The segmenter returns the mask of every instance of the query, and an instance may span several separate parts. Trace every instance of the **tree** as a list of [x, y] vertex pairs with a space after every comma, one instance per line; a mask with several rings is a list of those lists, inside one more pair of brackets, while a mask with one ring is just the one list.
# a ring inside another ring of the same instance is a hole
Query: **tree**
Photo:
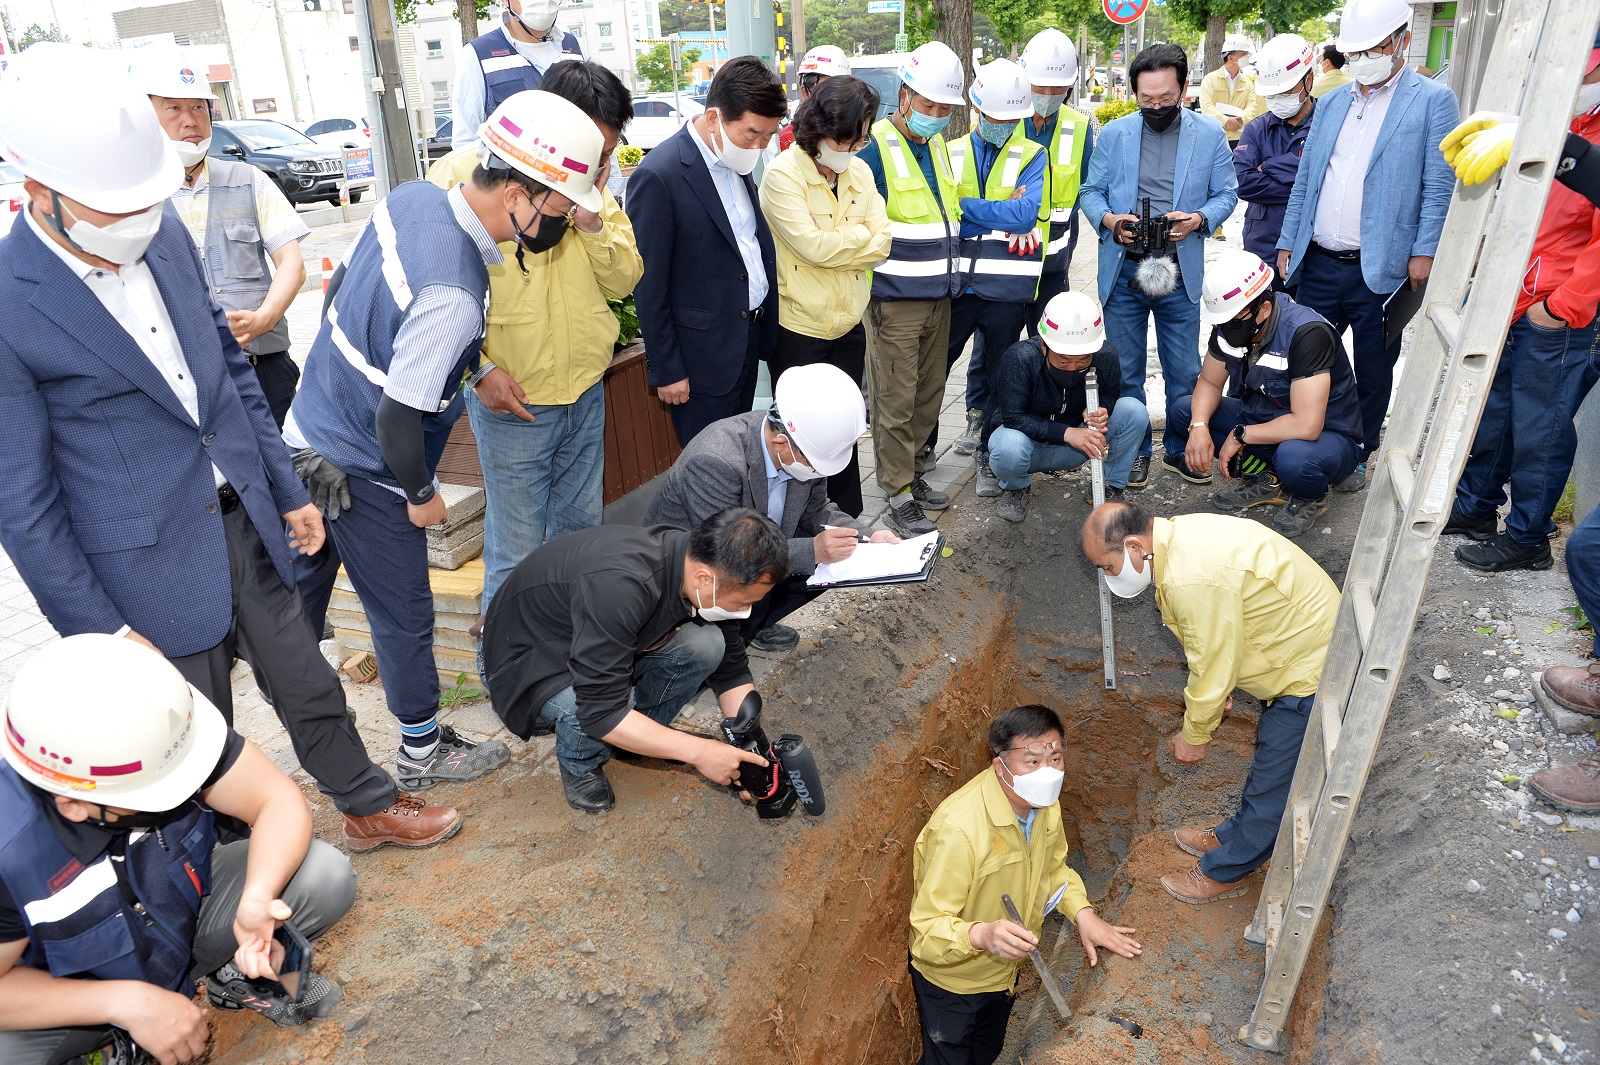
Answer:
[[[492, 22], [501, 5], [499, 0], [454, 0], [457, 10], [457, 17], [462, 23], [463, 40], [470, 40], [478, 35], [477, 23], [488, 21]], [[429, 0], [394, 0], [394, 7], [397, 22], [409, 24], [416, 23], [419, 5]], [[469, 20], [464, 17], [470, 9], [473, 15], [469, 26]]]
[[1293, 30], [1315, 46], [1329, 40], [1333, 35], [1333, 30], [1329, 23], [1323, 18], [1315, 18], [1304, 21]]
[[29, 25], [16, 42], [17, 48], [20, 52], [38, 41], [67, 43], [69, 39], [57, 26], [53, 25], [48, 28], [43, 27], [36, 23]]
[[[674, 81], [669, 43], [663, 42], [655, 45], [649, 51], [641, 53], [636, 57], [635, 68], [639, 77], [647, 82], [652, 92], [668, 92], [673, 89]], [[683, 69], [676, 78], [679, 85], [687, 85], [689, 80], [687, 72], [703, 53], [697, 48], [681, 48], [680, 53], [680, 64]]]
[[1191, 82], [1197, 82], [1203, 74], [1221, 66], [1221, 48], [1225, 35], [1227, 23], [1236, 19], [1254, 19], [1261, 5], [1261, 0], [1169, 0], [1168, 7], [1172, 16], [1189, 27], [1204, 30], [1204, 45], [1198, 69], [1191, 69]]
[[1038, 0], [975, 0], [975, 6], [987, 16], [993, 27], [999, 43], [1014, 56], [1034, 33], [1033, 25], [1045, 11], [1047, 5]]
[[1288, 32], [1311, 19], [1320, 20], [1341, 6], [1342, 0], [1263, 0], [1260, 9], [1260, 19], [1265, 25], [1267, 39], [1281, 32]]

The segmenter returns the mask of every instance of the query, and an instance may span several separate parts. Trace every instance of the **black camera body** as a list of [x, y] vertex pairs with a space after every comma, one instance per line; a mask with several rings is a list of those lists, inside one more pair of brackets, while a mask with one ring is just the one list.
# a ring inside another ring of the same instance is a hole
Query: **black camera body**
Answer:
[[1128, 235], [1131, 241], [1127, 246], [1128, 254], [1140, 258], [1168, 256], [1172, 251], [1171, 230], [1173, 222], [1163, 215], [1151, 216], [1150, 198], [1142, 198], [1140, 215], [1137, 220], [1123, 220], [1118, 223], [1119, 235]]
[[744, 699], [734, 717], [721, 719], [724, 739], [732, 745], [765, 758], [770, 765], [763, 767], [748, 762], [741, 764], [738, 788], [749, 793], [754, 800], [759, 819], [786, 818], [798, 800], [807, 815], [818, 816], [825, 812], [825, 797], [815, 759], [799, 735], [782, 734], [775, 743], [768, 740], [760, 724], [762, 701], [760, 693], [752, 691]]

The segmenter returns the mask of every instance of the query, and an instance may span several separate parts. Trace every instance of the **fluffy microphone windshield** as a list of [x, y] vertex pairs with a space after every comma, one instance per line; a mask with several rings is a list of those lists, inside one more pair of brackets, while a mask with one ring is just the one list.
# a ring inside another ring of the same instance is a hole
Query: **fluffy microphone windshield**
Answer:
[[1177, 267], [1172, 258], [1152, 256], [1145, 259], [1139, 264], [1136, 273], [1136, 279], [1142, 292], [1152, 298], [1158, 299], [1169, 295], [1175, 288], [1178, 277]]

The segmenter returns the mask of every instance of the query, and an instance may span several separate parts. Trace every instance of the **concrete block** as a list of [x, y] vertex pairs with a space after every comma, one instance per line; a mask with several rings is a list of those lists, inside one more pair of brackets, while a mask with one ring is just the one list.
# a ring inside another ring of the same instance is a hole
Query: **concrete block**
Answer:
[[476, 533], [442, 538], [437, 541], [430, 535], [427, 546], [427, 563], [432, 569], [450, 571], [459, 569], [468, 562], [482, 557], [484, 538], [481, 519], [478, 520]]
[[483, 489], [478, 487], [442, 484], [439, 493], [446, 502], [447, 517], [443, 525], [428, 529], [430, 538], [439, 534], [448, 534], [464, 524], [483, 517], [486, 507], [486, 495]]
[[1579, 735], [1600, 730], [1600, 718], [1571, 711], [1552, 700], [1544, 691], [1541, 683], [1542, 673], [1536, 673], [1533, 678], [1533, 694], [1537, 704], [1557, 731], [1571, 735]]

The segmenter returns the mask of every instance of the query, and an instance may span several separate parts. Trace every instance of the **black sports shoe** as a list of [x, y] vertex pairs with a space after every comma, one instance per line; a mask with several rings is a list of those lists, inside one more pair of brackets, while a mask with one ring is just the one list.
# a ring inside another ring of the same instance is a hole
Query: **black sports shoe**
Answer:
[[439, 743], [431, 754], [420, 760], [412, 758], [401, 745], [396, 754], [396, 778], [399, 786], [409, 792], [425, 790], [443, 782], [463, 782], [477, 779], [506, 765], [509, 760], [509, 747], [501, 741], [471, 741], [459, 736], [450, 725], [440, 725]]
[[774, 624], [764, 628], [753, 635], [746, 644], [748, 650], [761, 654], [780, 655], [790, 652], [798, 645], [798, 634], [796, 630], [786, 625]]
[[1144, 489], [1148, 482], [1149, 469], [1152, 457], [1141, 455], [1134, 459], [1126, 488], [1132, 490]]
[[254, 1010], [283, 1028], [297, 1026], [310, 1020], [327, 1016], [343, 997], [343, 989], [318, 974], [310, 973], [300, 1001], [295, 1003], [282, 984], [276, 981], [247, 978], [229, 961], [204, 979], [208, 1003], [215, 1008], [226, 1010]]
[[571, 807], [584, 813], [597, 814], [613, 809], [615, 803], [615, 796], [604, 771], [603, 764], [581, 774], [574, 774], [558, 762], [566, 800]]
[[1214, 481], [1211, 472], [1198, 473], [1190, 470], [1188, 466], [1184, 454], [1174, 455], [1163, 453], [1162, 463], [1164, 467], [1190, 483], [1198, 485], [1209, 485]]
[[1453, 504], [1448, 520], [1441, 532], [1442, 535], [1461, 535], [1477, 541], [1493, 540], [1498, 531], [1498, 520], [1495, 512], [1476, 518], [1469, 517], [1462, 513], [1458, 506]]
[[1493, 573], [1519, 569], [1544, 570], [1551, 568], [1553, 560], [1548, 541], [1541, 540], [1537, 545], [1527, 546], [1517, 543], [1501, 532], [1492, 539], [1465, 545], [1456, 549], [1455, 556], [1462, 564], [1477, 571]]

